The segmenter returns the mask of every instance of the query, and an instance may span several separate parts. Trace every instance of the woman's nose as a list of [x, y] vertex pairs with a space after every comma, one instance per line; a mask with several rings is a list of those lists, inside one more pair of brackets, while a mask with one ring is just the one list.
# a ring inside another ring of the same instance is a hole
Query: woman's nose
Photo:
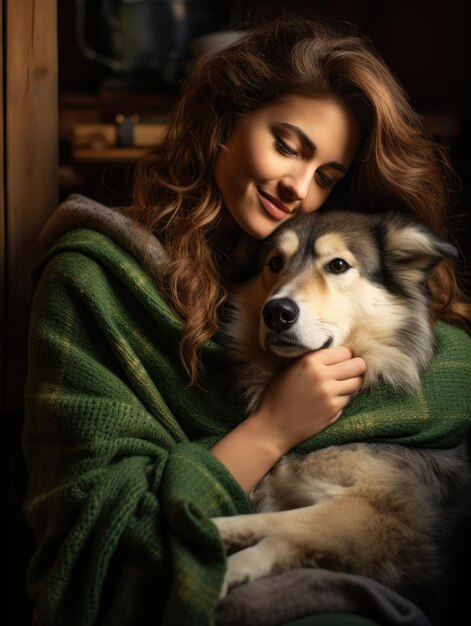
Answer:
[[312, 168], [304, 167], [282, 178], [279, 183], [282, 194], [285, 201], [302, 201], [307, 197], [314, 175]]

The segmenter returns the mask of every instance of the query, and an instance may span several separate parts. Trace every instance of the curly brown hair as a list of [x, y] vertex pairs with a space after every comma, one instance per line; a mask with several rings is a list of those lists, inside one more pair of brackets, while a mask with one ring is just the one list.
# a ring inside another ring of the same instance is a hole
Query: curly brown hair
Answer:
[[[335, 98], [347, 108], [359, 122], [362, 133], [361, 147], [349, 172], [332, 193], [332, 198], [350, 206], [375, 210], [394, 208], [410, 212], [439, 234], [446, 235], [446, 221], [450, 200], [448, 192], [454, 185], [454, 176], [444, 153], [432, 139], [419, 115], [413, 110], [403, 89], [366, 38], [350, 25], [332, 25], [297, 17], [285, 17], [254, 29], [234, 45], [201, 61], [186, 81], [164, 138], [138, 162], [130, 214], [161, 239], [171, 258], [163, 273], [155, 278], [183, 324], [179, 355], [192, 384], [196, 381], [199, 368], [199, 348], [218, 330], [218, 310], [228, 295], [210, 241], [221, 214], [222, 201], [213, 179], [213, 170], [220, 147], [229, 136], [235, 119], [289, 93], [322, 98]], [[429, 286], [436, 315], [451, 322], [470, 315], [470, 309], [458, 286], [453, 263], [445, 261], [430, 275]]]

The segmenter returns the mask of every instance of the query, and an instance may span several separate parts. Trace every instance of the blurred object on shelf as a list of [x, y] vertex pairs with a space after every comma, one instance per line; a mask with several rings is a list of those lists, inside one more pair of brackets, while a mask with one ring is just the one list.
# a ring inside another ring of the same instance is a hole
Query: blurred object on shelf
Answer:
[[136, 81], [146, 83], [158, 80], [165, 84], [175, 84], [184, 77], [186, 64], [190, 57], [190, 45], [192, 41], [207, 33], [227, 28], [231, 18], [231, 3], [226, 0], [93, 0], [75, 0], [76, 14], [76, 40], [84, 56], [105, 66], [111, 71], [111, 88], [121, 85], [136, 85]]
[[74, 127], [73, 140], [73, 161], [128, 161], [137, 158], [157, 142], [164, 135], [166, 124], [144, 124], [133, 122], [131, 118], [127, 118], [132, 125], [127, 139], [132, 140], [124, 145], [119, 141], [119, 128], [124, 123], [118, 114], [117, 124], [78, 124]]
[[71, 193], [76, 192], [91, 196], [104, 203], [114, 206], [128, 203], [132, 185], [132, 178], [135, 161], [161, 137], [177, 97], [166, 90], [150, 91], [110, 91], [102, 88], [97, 94], [71, 93], [61, 93], [59, 97], [60, 172], [59, 191], [61, 201]]
[[74, 127], [78, 124], [97, 123], [108, 123], [114, 122], [117, 114], [130, 115], [138, 114], [141, 122], [160, 123], [166, 122], [177, 100], [178, 95], [164, 92], [134, 92], [130, 91], [120, 92], [101, 90], [97, 95], [91, 94], [64, 92], [59, 95], [59, 133], [61, 138], [68, 138], [72, 139]]
[[116, 124], [116, 147], [129, 147], [135, 145], [134, 131], [135, 125], [139, 122], [140, 118], [139, 114], [125, 115], [120, 113], [115, 116]]

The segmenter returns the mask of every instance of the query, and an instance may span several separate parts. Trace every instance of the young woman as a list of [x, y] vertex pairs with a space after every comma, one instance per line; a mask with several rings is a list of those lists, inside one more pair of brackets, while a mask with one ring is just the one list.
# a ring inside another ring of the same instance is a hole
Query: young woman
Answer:
[[[163, 141], [138, 163], [132, 207], [116, 211], [79, 196], [72, 197], [53, 214], [42, 235], [49, 249], [35, 269], [36, 289], [31, 319], [24, 447], [31, 482], [24, 510], [39, 542], [27, 575], [38, 624], [212, 624], [225, 564], [224, 551], [210, 517], [251, 511], [247, 493], [288, 450], [328, 428], [334, 432], [343, 411], [359, 388], [366, 365], [344, 348], [327, 349], [298, 358], [271, 383], [257, 411], [246, 418], [241, 400], [232, 392], [230, 362], [223, 348], [214, 341], [220, 311], [227, 295], [232, 250], [242, 232], [261, 240], [297, 214], [315, 211], [329, 199], [377, 211], [391, 207], [414, 213], [438, 233], [445, 234], [449, 168], [394, 78], [366, 41], [358, 35], [300, 19], [284, 19], [252, 31], [236, 45], [202, 61], [187, 81]], [[467, 311], [451, 263], [444, 262], [434, 272], [429, 284], [436, 318], [457, 322]], [[424, 445], [452, 445], [464, 436], [467, 422], [462, 418], [459, 429], [454, 421], [431, 433], [426, 427], [416, 435]], [[461, 382], [469, 370], [456, 346], [468, 346], [464, 332], [445, 324], [452, 348], [444, 347], [451, 368], [459, 362], [456, 375]], [[381, 410], [380, 393], [371, 396], [370, 415]], [[365, 436], [342, 429], [344, 441]]]

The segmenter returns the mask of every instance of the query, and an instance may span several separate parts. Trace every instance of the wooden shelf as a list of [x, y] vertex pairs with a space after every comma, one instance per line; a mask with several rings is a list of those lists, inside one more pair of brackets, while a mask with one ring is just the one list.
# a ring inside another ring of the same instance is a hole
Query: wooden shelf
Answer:
[[133, 146], [119, 146], [119, 124], [80, 124], [75, 126], [73, 136], [73, 158], [75, 162], [131, 161], [139, 157], [162, 137], [166, 129], [166, 124], [142, 124], [136, 123], [132, 128], [132, 134]]
[[126, 162], [133, 161], [140, 157], [148, 148], [144, 147], [113, 147], [98, 149], [83, 147], [85, 148], [75, 148], [73, 151], [73, 158], [75, 162]]

